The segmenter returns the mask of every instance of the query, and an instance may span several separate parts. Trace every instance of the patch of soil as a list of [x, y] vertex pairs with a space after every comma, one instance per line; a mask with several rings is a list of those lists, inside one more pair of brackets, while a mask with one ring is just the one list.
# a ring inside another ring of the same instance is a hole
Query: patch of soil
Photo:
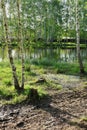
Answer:
[[9, 105], [0, 107], [0, 130], [87, 130], [87, 122], [81, 120], [81, 117], [87, 116], [87, 90], [74, 91], [72, 90], [64, 91], [64, 90], [59, 92], [58, 90], [54, 90], [50, 89], [49, 92], [49, 96], [41, 100], [37, 103], [36, 104], [24, 103], [16, 105]]

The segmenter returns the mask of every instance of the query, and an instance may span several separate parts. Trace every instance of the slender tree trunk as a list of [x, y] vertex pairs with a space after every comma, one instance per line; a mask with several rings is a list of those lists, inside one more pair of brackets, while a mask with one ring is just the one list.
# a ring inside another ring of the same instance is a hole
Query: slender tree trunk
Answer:
[[18, 36], [20, 48], [21, 52], [21, 56], [22, 68], [21, 81], [21, 88], [24, 89], [24, 67], [25, 69], [24, 62], [24, 56], [23, 51], [24, 53], [23, 44], [23, 40], [22, 29], [21, 16], [21, 12], [20, 14], [21, 8], [20, 9], [21, 4], [21, 0], [17, 0], [17, 4], [18, 18], [18, 27], [19, 31]]
[[84, 73], [84, 69], [81, 57], [80, 50], [80, 29], [79, 16], [79, 11], [78, 4], [79, 6], [78, 0], [76, 0], [76, 35], [77, 49], [77, 55], [78, 61], [80, 68], [80, 73]]
[[5, 7], [4, 0], [1, 0], [2, 9], [3, 15], [3, 19], [5, 31], [5, 41], [8, 47], [8, 51], [9, 59], [12, 70], [13, 77], [14, 81], [14, 86], [16, 90], [19, 90], [20, 88], [18, 81], [18, 79], [16, 73], [16, 67], [15, 67], [12, 55], [12, 51], [11, 44], [10, 45], [11, 41], [9, 35], [8, 24], [7, 20], [6, 11]]

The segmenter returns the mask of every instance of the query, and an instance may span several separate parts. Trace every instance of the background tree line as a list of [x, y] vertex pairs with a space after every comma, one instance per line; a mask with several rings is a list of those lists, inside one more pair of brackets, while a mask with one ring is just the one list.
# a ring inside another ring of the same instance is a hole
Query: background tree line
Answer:
[[[75, 30], [76, 23], [75, 25], [76, 18], [75, 13], [76, 15], [75, 4], [75, 0], [52, 0], [42, 0], [44, 1], [36, 0], [31, 0], [33, 1], [27, 0], [25, 1], [21, 0], [21, 14], [22, 32], [23, 36], [25, 40], [25, 45], [27, 46], [31, 45], [31, 42], [33, 42], [32, 45], [37, 41], [41, 41], [40, 44], [46, 44], [63, 40], [64, 37], [66, 41], [69, 38], [76, 38], [76, 28]], [[7, 0], [5, 0], [6, 9], [8, 22], [11, 41], [16, 44], [18, 41], [17, 35], [18, 33], [17, 14], [17, 12], [16, 1], [12, 0], [13, 1]], [[86, 22], [87, 18], [87, 12], [86, 14], [87, 9], [86, 4], [87, 3], [86, 0], [83, 1], [79, 0], [79, 7], [80, 13], [79, 11], [80, 19], [80, 38], [85, 40], [82, 41], [85, 42], [86, 40], [86, 36], [87, 26]], [[3, 15], [0, 9], [0, 41], [3, 42], [4, 42], [3, 35], [4, 37], [3, 23], [3, 19], [2, 17]], [[38, 44], [35, 44], [35, 46], [39, 46]]]

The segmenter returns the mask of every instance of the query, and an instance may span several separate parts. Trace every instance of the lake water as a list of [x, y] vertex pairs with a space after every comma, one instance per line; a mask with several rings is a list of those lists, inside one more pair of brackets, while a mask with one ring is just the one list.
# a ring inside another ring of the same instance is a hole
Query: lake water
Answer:
[[[29, 49], [24, 51], [25, 60], [26, 58], [27, 60], [30, 59], [39, 58], [37, 59], [45, 57], [52, 58], [53, 58], [60, 61], [72, 62], [77, 60], [77, 56], [76, 49], [62, 49], [56, 48], [58, 49], [35, 49], [29, 50]], [[7, 49], [4, 49], [0, 48], [0, 63], [3, 59], [4, 60], [8, 59], [8, 56]], [[87, 49], [81, 49], [81, 54], [83, 61], [87, 61]], [[17, 49], [13, 49], [15, 50], [12, 50], [12, 54], [14, 58], [20, 58], [20, 53]]]

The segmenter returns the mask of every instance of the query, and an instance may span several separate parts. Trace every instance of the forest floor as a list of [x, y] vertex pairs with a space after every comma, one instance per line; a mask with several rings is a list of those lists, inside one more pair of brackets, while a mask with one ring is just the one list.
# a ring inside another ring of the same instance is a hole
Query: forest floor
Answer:
[[5, 105], [0, 107], [0, 130], [87, 130], [87, 88], [82, 88], [84, 80], [77, 78], [79, 77], [74, 76], [64, 75], [44, 74], [43, 76], [47, 79], [51, 79], [49, 80], [56, 85], [58, 83], [63, 86], [63, 89], [59, 90], [55, 87], [50, 87], [46, 88], [47, 93], [48, 91], [48, 96], [45, 97], [36, 103], [34, 104], [32, 104], [27, 101], [20, 104], [14, 105]]

